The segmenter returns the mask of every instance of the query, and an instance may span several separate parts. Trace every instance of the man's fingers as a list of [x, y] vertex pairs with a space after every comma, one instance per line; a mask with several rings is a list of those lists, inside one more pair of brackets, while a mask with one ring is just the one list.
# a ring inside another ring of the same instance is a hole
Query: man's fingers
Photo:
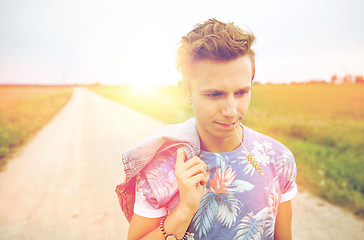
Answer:
[[207, 169], [207, 167], [206, 163], [203, 162], [199, 157], [195, 156], [193, 157], [186, 162], [186, 167], [185, 165], [186, 169], [187, 169], [191, 168], [196, 165], [200, 165], [204, 166], [205, 169]]
[[178, 148], [177, 151], [176, 163], [176, 167], [177, 167], [184, 163], [186, 159], [186, 155], [184, 150], [182, 149], [184, 148]]
[[202, 174], [206, 177], [207, 173], [206, 168], [201, 164], [197, 164], [199, 165], [194, 165], [194, 166], [188, 169], [186, 169], [184, 173], [186, 177], [191, 177], [201, 173]]
[[199, 174], [194, 176], [191, 178], [192, 185], [200, 184], [202, 186], [206, 186], [207, 182], [207, 180], [206, 176], [203, 175], [203, 174]]

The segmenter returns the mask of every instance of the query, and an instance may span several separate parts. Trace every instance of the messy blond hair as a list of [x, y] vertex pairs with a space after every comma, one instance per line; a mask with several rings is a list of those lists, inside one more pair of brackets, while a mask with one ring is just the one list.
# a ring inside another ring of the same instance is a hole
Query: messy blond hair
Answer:
[[177, 62], [177, 69], [184, 75], [191, 70], [191, 65], [194, 61], [205, 60], [228, 61], [244, 55], [248, 54], [251, 60], [252, 68], [252, 80], [254, 79], [255, 73], [255, 54], [251, 47], [256, 37], [250, 32], [242, 29], [234, 25], [234, 23], [224, 23], [214, 19], [210, 19], [202, 24], [199, 24], [191, 31], [187, 35], [182, 37], [178, 51]]

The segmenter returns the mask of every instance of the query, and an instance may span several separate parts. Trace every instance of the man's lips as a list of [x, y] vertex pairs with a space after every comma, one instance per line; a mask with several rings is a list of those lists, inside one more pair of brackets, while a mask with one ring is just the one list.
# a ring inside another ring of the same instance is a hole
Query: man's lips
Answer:
[[236, 121], [229, 123], [215, 122], [218, 124], [222, 126], [229, 127], [234, 127], [235, 125], [235, 127], [239, 124], [239, 120], [236, 120]]

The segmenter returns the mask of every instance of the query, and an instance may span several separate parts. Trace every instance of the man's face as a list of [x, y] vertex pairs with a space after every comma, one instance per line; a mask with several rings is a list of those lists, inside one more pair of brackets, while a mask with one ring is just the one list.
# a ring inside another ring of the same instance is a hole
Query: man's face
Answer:
[[201, 140], [210, 139], [221, 140], [221, 138], [236, 138], [233, 126], [237, 127], [246, 114], [250, 103], [251, 93], [252, 68], [250, 57], [246, 55], [230, 61], [218, 61], [204, 60], [197, 62], [194, 66], [194, 75], [190, 82], [189, 97], [197, 122], [197, 126]]

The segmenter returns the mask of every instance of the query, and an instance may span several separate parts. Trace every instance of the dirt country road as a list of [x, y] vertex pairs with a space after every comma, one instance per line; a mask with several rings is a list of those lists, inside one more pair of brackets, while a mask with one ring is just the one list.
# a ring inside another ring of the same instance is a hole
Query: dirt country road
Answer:
[[[76, 88], [70, 101], [51, 122], [42, 129], [9, 163], [5, 171], [0, 174], [0, 239], [8, 240], [23, 239], [56, 239], [69, 240], [76, 239], [87, 240], [118, 239], [126, 240], [128, 224], [123, 217], [113, 188], [122, 180], [123, 174], [120, 157], [121, 153], [132, 146], [143, 136], [161, 127], [163, 124], [82, 88]], [[293, 224], [293, 239], [301, 240], [308, 239], [363, 239], [364, 233], [364, 222], [356, 219], [350, 214], [316, 198], [307, 192], [300, 192], [293, 202], [294, 211]]]

